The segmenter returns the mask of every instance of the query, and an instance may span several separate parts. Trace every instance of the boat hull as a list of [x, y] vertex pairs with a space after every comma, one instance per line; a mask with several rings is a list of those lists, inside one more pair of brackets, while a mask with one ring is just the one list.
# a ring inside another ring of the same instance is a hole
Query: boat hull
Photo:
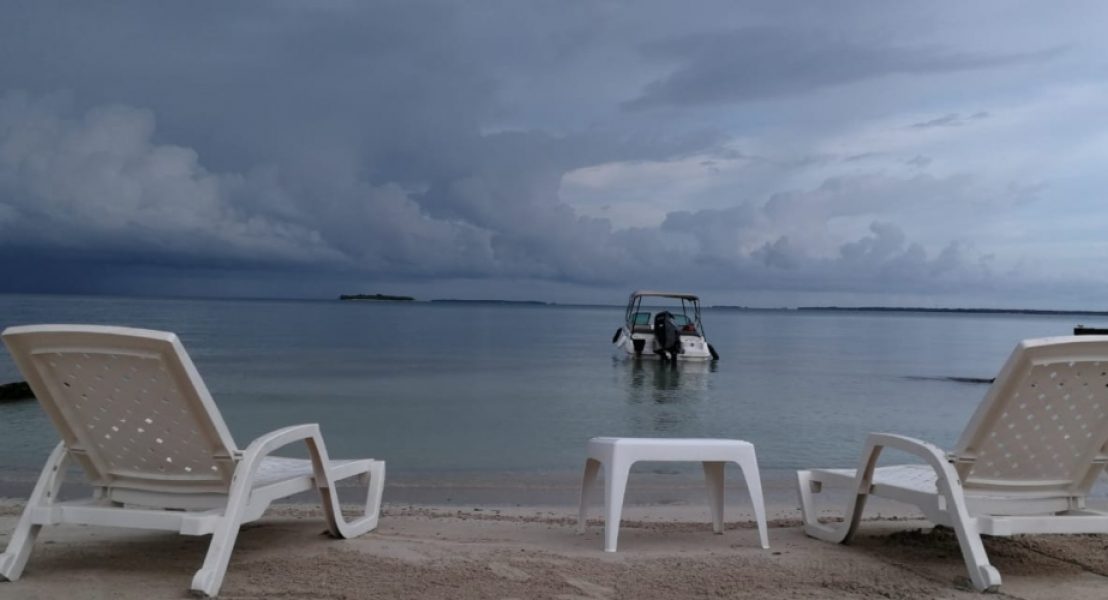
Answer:
[[[661, 355], [656, 352], [656, 346], [653, 334], [645, 333], [637, 333], [629, 334], [625, 327], [617, 331], [613, 343], [617, 350], [630, 357], [650, 359], [660, 359]], [[713, 359], [708, 342], [700, 335], [681, 335], [682, 352], [676, 355], [677, 361], [709, 361]]]

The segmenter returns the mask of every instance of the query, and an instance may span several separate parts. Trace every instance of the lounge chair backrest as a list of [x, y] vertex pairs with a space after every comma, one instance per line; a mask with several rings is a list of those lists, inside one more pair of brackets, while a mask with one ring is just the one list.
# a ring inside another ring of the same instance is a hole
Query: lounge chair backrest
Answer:
[[96, 326], [38, 325], [7, 328], [2, 337], [35, 395], [61, 435], [70, 454], [80, 463], [94, 485], [154, 492], [228, 492], [237, 450], [230, 434], [197, 371], [175, 334], [150, 330]]
[[967, 426], [951, 456], [967, 490], [992, 490], [1047, 495], [1055, 494], [1080, 495], [1088, 492], [1108, 461], [1108, 336], [1072, 336], [1025, 340], [1016, 347]]

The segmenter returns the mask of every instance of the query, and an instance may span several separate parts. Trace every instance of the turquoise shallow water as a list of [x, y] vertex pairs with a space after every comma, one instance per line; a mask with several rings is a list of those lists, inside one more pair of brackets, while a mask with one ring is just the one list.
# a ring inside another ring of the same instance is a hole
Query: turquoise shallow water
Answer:
[[[946, 381], [942, 377], [993, 377], [1019, 339], [1069, 333], [1075, 317], [705, 310], [706, 334], [723, 358], [715, 365], [669, 367], [614, 358], [609, 339], [622, 318], [623, 307], [575, 307], [312, 301], [181, 300], [92, 297], [0, 295], [0, 326], [45, 322], [118, 324], [176, 331], [192, 355], [240, 445], [268, 430], [298, 422], [320, 422], [333, 455], [384, 457], [392, 474], [402, 479], [438, 474], [574, 473], [579, 467], [585, 440], [596, 435], [742, 438], [755, 443], [763, 470], [854, 465], [865, 433], [876, 430], [900, 432], [950, 446], [985, 391], [987, 386]], [[0, 405], [0, 475], [27, 474], [40, 465], [57, 438], [36, 403]], [[0, 352], [0, 382], [21, 379], [6, 352]]]

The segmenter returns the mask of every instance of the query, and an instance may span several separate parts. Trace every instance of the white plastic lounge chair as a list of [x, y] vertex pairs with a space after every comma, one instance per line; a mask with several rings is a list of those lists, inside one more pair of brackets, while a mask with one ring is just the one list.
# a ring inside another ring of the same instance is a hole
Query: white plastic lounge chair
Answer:
[[[859, 469], [816, 469], [797, 472], [806, 533], [815, 538], [846, 544], [857, 528], [867, 496], [871, 494], [918, 506], [929, 520], [955, 530], [972, 583], [980, 591], [994, 590], [1002, 582], [998, 571], [989, 563], [980, 535], [1003, 536], [1054, 533], [1108, 533], [1108, 514], [1086, 508], [1086, 496], [1108, 461], [1108, 335], [1025, 340], [1017, 346], [985, 396], [953, 451], [948, 454], [931, 444], [903, 436], [879, 433], [868, 435]], [[843, 523], [834, 526], [818, 523], [813, 497], [825, 483], [845, 484], [857, 492], [848, 502]], [[884, 447], [914, 454], [926, 464], [874, 467]]]
[[[318, 488], [331, 535], [348, 539], [376, 528], [385, 473], [383, 460], [330, 461], [317, 424], [290, 426], [259, 437], [244, 450], [238, 450], [205, 385], [175, 333], [97, 326], [45, 325], [10, 327], [1, 334], [15, 361], [63, 439], [50, 456], [0, 560], [0, 576], [12, 581], [20, 577], [41, 526], [67, 523], [176, 531], [184, 535], [213, 535], [208, 552], [190, 587], [194, 592], [215, 597], [220, 587], [241, 524], [259, 519], [273, 500]], [[364, 515], [348, 521], [342, 515], [334, 483], [358, 475], [369, 477]], [[62, 502], [56, 500], [70, 458], [82, 467], [94, 491], [91, 499]], [[274, 457], [273, 451], [296, 442], [305, 442], [311, 460]]]

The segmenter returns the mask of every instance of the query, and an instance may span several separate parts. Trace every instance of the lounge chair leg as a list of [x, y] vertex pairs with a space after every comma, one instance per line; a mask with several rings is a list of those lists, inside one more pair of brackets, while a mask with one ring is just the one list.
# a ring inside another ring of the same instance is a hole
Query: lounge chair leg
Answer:
[[592, 458], [586, 460], [581, 491], [577, 529], [577, 533], [584, 533], [587, 521], [587, 503], [589, 495], [594, 488], [601, 463]]
[[379, 522], [385, 478], [385, 462], [374, 460], [361, 476], [367, 479], [366, 498], [362, 515], [347, 521], [341, 510], [341, 502], [337, 494], [337, 480], [331, 480], [330, 484], [318, 485], [322, 507], [329, 532], [332, 537], [346, 539], [356, 537], [375, 529]]
[[347, 521], [341, 511], [341, 503], [334, 487], [338, 480], [333, 480], [328, 484], [317, 484], [329, 532], [333, 537], [347, 539], [359, 536], [376, 528], [378, 524], [385, 477], [385, 463], [381, 461], [372, 461], [366, 474], [369, 478], [366, 500], [363, 515]]
[[613, 459], [606, 467], [605, 480], [605, 552], [616, 552], [616, 550], [626, 486], [631, 465], [620, 460]]
[[706, 461], [702, 463], [705, 476], [714, 534], [723, 534], [724, 516], [724, 462]]
[[759, 531], [760, 542], [763, 549], [769, 549], [769, 544], [763, 493], [761, 485], [760, 473], [753, 447], [749, 453], [739, 457], [736, 461], [740, 467], [749, 493]]
[[370, 479], [367, 490], [367, 499], [365, 511], [368, 530], [375, 530], [379, 521], [385, 482], [386, 464], [384, 461], [376, 461], [370, 465]]
[[[818, 512], [813, 497], [817, 490], [822, 491], [823, 482], [812, 478], [812, 471], [803, 470], [797, 472], [799, 497], [806, 535], [829, 542], [848, 544], [856, 531], [868, 497], [866, 493], [859, 491], [847, 507], [844, 516], [844, 522], [837, 526], [826, 525], [818, 522]], [[868, 489], [869, 484], [867, 480], [858, 490]]]
[[190, 587], [194, 593], [207, 597], [215, 597], [220, 588], [228, 566], [230, 557], [240, 528], [239, 517], [240, 512], [229, 508], [213, 534], [205, 560], [201, 568], [195, 574]]
[[0, 555], [0, 576], [3, 580], [14, 581], [20, 577], [29, 557], [38, 534], [43, 526], [32, 523], [31, 514], [35, 508], [53, 504], [64, 480], [64, 470], [69, 455], [63, 443], [59, 443], [49, 457], [19, 520], [15, 529], [11, 535], [6, 551]]
[[250, 488], [254, 479], [257, 464], [260, 460], [261, 453], [255, 450], [253, 444], [244, 453], [244, 458], [236, 467], [224, 513], [214, 530], [203, 565], [195, 574], [190, 587], [193, 593], [206, 597], [215, 597], [220, 589], [239, 530], [250, 494]]
[[950, 490], [951, 482], [941, 478], [938, 483], [939, 492], [945, 495], [954, 530], [960, 546], [970, 579], [975, 589], [982, 592], [994, 591], [1001, 585], [1001, 578], [998, 570], [990, 564], [980, 534], [976, 528], [974, 519], [970, 516], [962, 498]]
[[319, 492], [329, 531], [333, 537], [347, 539], [361, 535], [377, 527], [384, 482], [385, 466], [384, 461], [372, 461], [366, 474], [371, 478], [367, 488], [367, 498], [364, 514], [348, 522], [342, 513], [341, 506], [336, 487], [338, 480], [333, 479], [328, 468], [329, 459], [325, 444], [317, 431], [304, 439], [308, 448], [316, 487]]
[[807, 470], [799, 470], [797, 474], [798, 497], [802, 514], [802, 523], [806, 529], [810, 526], [814, 525], [818, 525], [818, 517], [814, 502], [812, 495], [821, 491], [822, 485], [811, 480], [811, 472]]
[[969, 531], [963, 524], [956, 520], [954, 528], [964, 557], [969, 577], [975, 589], [982, 592], [996, 591], [1001, 583], [1001, 578], [998, 570], [990, 564], [979, 533]]

